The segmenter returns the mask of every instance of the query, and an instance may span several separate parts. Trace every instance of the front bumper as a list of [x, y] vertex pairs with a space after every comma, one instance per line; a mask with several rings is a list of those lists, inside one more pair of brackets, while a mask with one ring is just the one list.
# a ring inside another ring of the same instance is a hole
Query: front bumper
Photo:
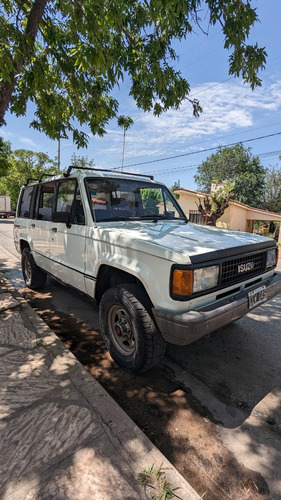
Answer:
[[248, 292], [263, 284], [266, 284], [267, 296], [267, 301], [276, 295], [281, 292], [281, 273], [275, 273], [273, 277], [238, 294], [237, 296], [229, 298], [218, 305], [212, 305], [212, 308], [206, 308], [179, 314], [160, 310], [153, 308], [153, 313], [158, 327], [166, 341], [178, 345], [186, 345], [195, 341], [207, 334], [240, 318], [255, 308], [249, 309], [248, 304]]

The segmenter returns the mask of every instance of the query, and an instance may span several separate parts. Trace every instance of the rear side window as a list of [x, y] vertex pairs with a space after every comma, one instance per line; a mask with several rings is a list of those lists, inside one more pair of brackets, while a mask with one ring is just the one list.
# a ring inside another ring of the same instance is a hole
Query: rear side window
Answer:
[[51, 221], [53, 203], [54, 199], [54, 186], [55, 186], [54, 182], [49, 182], [51, 183], [42, 184], [39, 189], [38, 200], [37, 198], [36, 217], [37, 219], [45, 221]]
[[23, 190], [19, 207], [18, 212], [18, 217], [26, 218], [30, 218], [31, 216], [30, 212], [32, 196], [33, 192], [34, 186], [28, 186]]

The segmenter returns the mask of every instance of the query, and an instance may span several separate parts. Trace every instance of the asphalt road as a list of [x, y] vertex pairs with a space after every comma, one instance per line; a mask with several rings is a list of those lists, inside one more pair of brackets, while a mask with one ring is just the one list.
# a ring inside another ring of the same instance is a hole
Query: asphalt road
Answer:
[[[267, 483], [273, 500], [281, 500], [281, 294], [238, 321], [209, 335], [186, 347], [169, 346], [164, 363], [171, 378], [179, 381], [194, 394], [208, 410], [213, 422], [217, 423], [218, 431], [223, 442], [227, 447], [243, 465], [261, 474]], [[93, 328], [98, 328], [98, 316], [91, 303], [67, 288], [55, 285], [49, 282], [48, 290], [57, 306], [57, 311], [74, 314], [76, 318], [89, 323]], [[5, 270], [7, 277], [18, 289], [24, 286], [21, 273], [20, 258], [14, 247], [12, 232], [13, 220], [0, 220], [0, 268]], [[281, 269], [281, 259], [277, 268]]]

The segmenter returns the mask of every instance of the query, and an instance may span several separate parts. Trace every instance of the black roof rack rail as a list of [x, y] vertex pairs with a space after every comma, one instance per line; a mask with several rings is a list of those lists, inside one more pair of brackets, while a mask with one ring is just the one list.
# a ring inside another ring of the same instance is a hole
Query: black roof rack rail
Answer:
[[135, 176], [144, 177], [151, 178], [149, 179], [154, 180], [154, 176], [150, 175], [137, 173], [127, 172], [121, 172], [116, 170], [102, 169], [97, 168], [93, 167], [81, 167], [70, 165], [67, 170], [64, 174], [65, 178], [69, 176], [72, 169], [82, 170], [86, 170], [104, 172], [118, 173], [122, 174]]
[[54, 175], [52, 174], [43, 173], [40, 177], [39, 180], [39, 182], [42, 182], [43, 177], [51, 177]]
[[28, 185], [30, 181], [34, 181], [37, 182], [40, 180], [38, 179], [33, 178], [29, 178], [25, 181], [27, 182], [23, 185], [26, 186]]
[[27, 178], [26, 183], [23, 185], [26, 186], [28, 185], [30, 181], [39, 182], [39, 183], [43, 181], [42, 180], [44, 176], [48, 177], [52, 177], [52, 174], [43, 173], [40, 177], [41, 178]]

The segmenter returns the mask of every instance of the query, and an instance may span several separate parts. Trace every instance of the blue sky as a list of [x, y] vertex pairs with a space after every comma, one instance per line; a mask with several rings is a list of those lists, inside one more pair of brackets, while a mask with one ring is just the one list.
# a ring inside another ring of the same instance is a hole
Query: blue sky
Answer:
[[[144, 113], [137, 109], [133, 99], [129, 97], [129, 82], [125, 81], [115, 95], [120, 102], [119, 115], [130, 115], [134, 121], [133, 127], [127, 131], [125, 153], [124, 170], [154, 175], [156, 179], [170, 186], [179, 179], [181, 187], [189, 189], [196, 189], [194, 178], [197, 166], [215, 151], [217, 147], [245, 141], [243, 145], [252, 147], [252, 154], [259, 155], [262, 163], [265, 167], [280, 166], [279, 155], [281, 151], [281, 41], [280, 27], [281, 21], [281, 0], [252, 0], [252, 4], [257, 10], [260, 22], [256, 24], [249, 40], [265, 47], [268, 55], [266, 69], [259, 74], [263, 82], [262, 87], [253, 91], [239, 79], [231, 77], [228, 73], [228, 60], [229, 54], [223, 47], [224, 43], [219, 25], [209, 28], [207, 37], [199, 29], [176, 48], [179, 56], [177, 66], [190, 84], [192, 97], [198, 98], [203, 109], [202, 115], [198, 118], [193, 118], [191, 106], [188, 102], [184, 102], [179, 110], [171, 110], [157, 118], [151, 113]], [[71, 162], [72, 154], [88, 156], [98, 168], [119, 169], [121, 165], [123, 132], [113, 120], [107, 127], [107, 133], [104, 138], [90, 136], [87, 149], [77, 149], [70, 139], [61, 139], [61, 169], [66, 168]], [[33, 108], [29, 104], [26, 117], [20, 118], [7, 114], [5, 118], [8, 125], [0, 129], [0, 135], [11, 142], [13, 149], [26, 149], [45, 152], [53, 159], [57, 157], [58, 143], [28, 127], [33, 118]], [[86, 127], [82, 127], [85, 132], [89, 132]]]

